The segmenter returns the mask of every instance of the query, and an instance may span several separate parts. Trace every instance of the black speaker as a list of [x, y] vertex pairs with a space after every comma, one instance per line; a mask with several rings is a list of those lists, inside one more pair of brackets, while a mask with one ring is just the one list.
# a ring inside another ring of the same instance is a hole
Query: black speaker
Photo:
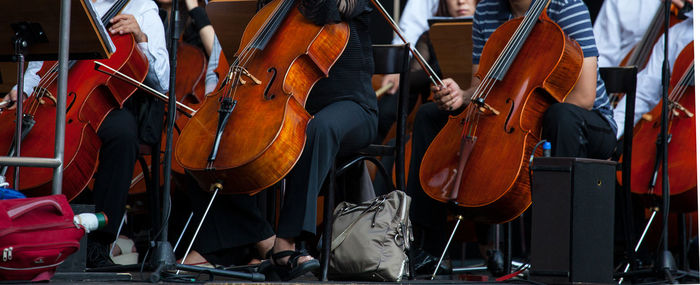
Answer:
[[532, 202], [531, 267], [530, 279], [548, 284], [574, 282], [599, 283], [612, 283], [613, 261], [615, 162], [609, 161], [578, 158], [538, 158], [533, 161], [532, 188]]

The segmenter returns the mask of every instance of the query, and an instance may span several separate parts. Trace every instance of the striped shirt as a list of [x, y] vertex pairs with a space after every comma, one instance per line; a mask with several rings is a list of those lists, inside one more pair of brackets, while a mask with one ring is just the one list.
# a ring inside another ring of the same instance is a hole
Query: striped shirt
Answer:
[[[598, 56], [598, 53], [588, 10], [581, 0], [551, 0], [547, 10], [548, 16], [561, 27], [564, 33], [576, 41], [581, 47], [584, 57], [593, 57]], [[484, 45], [489, 37], [500, 25], [513, 18], [507, 5], [507, 0], [481, 0], [477, 6], [473, 22], [473, 64], [479, 64]], [[616, 123], [613, 118], [613, 112], [603, 81], [598, 73], [596, 95], [593, 109], [601, 114], [608, 122], [615, 133], [617, 129]]]

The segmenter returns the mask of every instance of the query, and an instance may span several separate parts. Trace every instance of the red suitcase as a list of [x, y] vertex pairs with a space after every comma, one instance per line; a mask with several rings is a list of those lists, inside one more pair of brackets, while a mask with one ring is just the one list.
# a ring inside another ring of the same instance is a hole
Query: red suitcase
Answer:
[[54, 274], [57, 266], [61, 264], [67, 257], [79, 249], [79, 240], [85, 234], [84, 229], [77, 226], [73, 223], [73, 212], [64, 195], [54, 195], [34, 198], [0, 200], [0, 248], [2, 255], [0, 262], [0, 280], [11, 280], [40, 281], [49, 280]]

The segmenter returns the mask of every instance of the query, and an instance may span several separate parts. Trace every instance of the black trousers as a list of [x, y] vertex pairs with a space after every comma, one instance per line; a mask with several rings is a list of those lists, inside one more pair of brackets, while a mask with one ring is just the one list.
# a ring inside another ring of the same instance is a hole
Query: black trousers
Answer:
[[310, 234], [315, 234], [316, 228], [316, 205], [317, 197], [336, 157], [345, 155], [358, 150], [370, 144], [375, 138], [377, 131], [377, 114], [364, 108], [354, 101], [338, 101], [325, 107], [315, 114], [313, 119], [309, 122], [306, 133], [307, 137], [305, 147], [298, 161], [286, 178], [287, 185], [281, 210], [277, 235], [284, 238], [295, 238], [305, 233]]
[[[410, 162], [407, 188], [407, 192], [413, 199], [410, 213], [413, 224], [423, 230], [423, 249], [434, 255], [440, 255], [447, 239], [446, 208], [444, 204], [432, 199], [426, 195], [420, 185], [419, 176], [420, 164], [427, 149], [432, 141], [446, 123], [448, 118], [449, 112], [438, 109], [436, 104], [431, 102], [422, 105], [417, 113], [414, 125], [412, 156]], [[552, 142], [552, 156], [584, 157], [604, 159], [610, 157], [615, 147], [616, 141], [615, 133], [605, 119], [597, 111], [589, 111], [574, 105], [566, 103], [559, 103], [551, 106], [544, 115], [542, 137]]]
[[93, 198], [97, 212], [102, 211], [108, 216], [109, 222], [105, 228], [100, 231], [105, 234], [109, 234], [113, 240], [125, 211], [125, 207], [134, 167], [138, 154], [139, 145], [138, 126], [136, 116], [130, 111], [126, 109], [118, 109], [110, 112], [104, 120], [97, 133], [102, 142], [99, 155], [99, 165], [95, 175], [95, 180], [93, 192]]

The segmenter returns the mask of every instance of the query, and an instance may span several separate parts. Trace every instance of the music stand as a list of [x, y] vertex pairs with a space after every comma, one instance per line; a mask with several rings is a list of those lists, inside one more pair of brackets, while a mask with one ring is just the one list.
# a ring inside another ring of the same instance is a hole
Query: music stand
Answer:
[[234, 56], [239, 47], [245, 28], [257, 10], [257, 0], [213, 0], [206, 6], [206, 10], [211, 23], [214, 28], [223, 51], [226, 58], [229, 63], [233, 62]]
[[441, 17], [435, 17], [428, 20], [430, 27], [429, 34], [430, 40], [433, 46], [443, 77], [448, 77], [453, 79], [464, 89], [469, 88], [471, 82], [472, 74], [472, 17], [449, 18]]
[[[11, 0], [6, 7], [8, 12], [0, 21], [0, 39], [5, 38], [4, 44], [0, 44], [0, 61], [17, 61], [17, 73], [18, 93], [23, 91], [24, 60], [59, 60], [55, 144], [55, 158], [20, 158], [21, 135], [15, 135], [15, 145], [13, 157], [0, 157], [0, 165], [15, 166], [14, 187], [19, 189], [19, 166], [45, 167], [54, 169], [53, 194], [60, 194], [63, 171], [63, 160], [65, 129], [65, 102], [67, 87], [67, 73], [69, 52], [71, 58], [105, 58], [113, 53], [113, 45], [109, 42], [105, 42], [106, 31], [99, 31], [99, 26], [95, 25], [94, 14], [87, 0], [68, 0], [58, 1], [27, 0], [19, 2]], [[22, 112], [17, 112], [15, 134], [22, 134]], [[71, 38], [68, 32], [72, 29], [76, 32], [75, 37]], [[17, 109], [22, 111], [22, 100], [18, 100]], [[60, 15], [55, 11], [61, 11]]]

